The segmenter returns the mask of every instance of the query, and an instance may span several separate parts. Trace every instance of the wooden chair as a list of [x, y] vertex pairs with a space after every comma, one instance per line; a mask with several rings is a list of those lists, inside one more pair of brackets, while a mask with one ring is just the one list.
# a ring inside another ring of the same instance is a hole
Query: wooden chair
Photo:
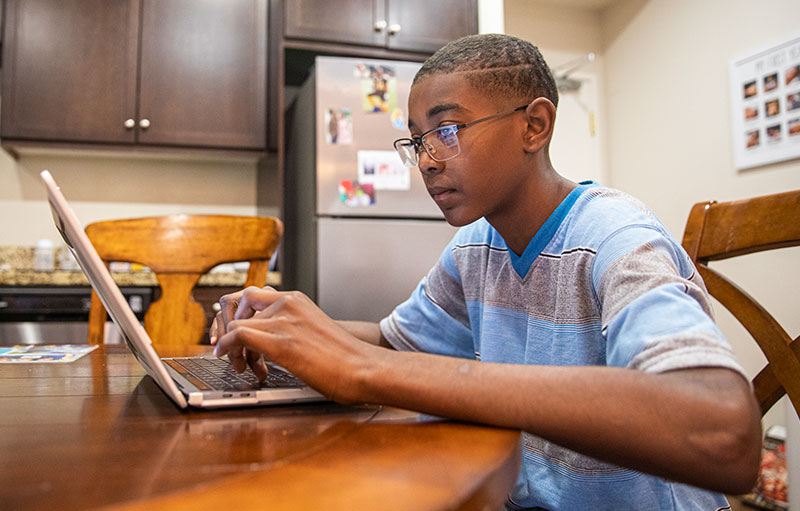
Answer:
[[[751, 296], [732, 282], [708, 266], [709, 262], [767, 250], [800, 245], [800, 190], [790, 192], [720, 203], [713, 201], [695, 204], [690, 212], [682, 244], [695, 263], [710, 293], [729, 310], [754, 338], [767, 359], [767, 364], [753, 380], [754, 391], [763, 416], [784, 394], [788, 394], [797, 414], [800, 407], [800, 337], [792, 339], [768, 311]], [[786, 269], [797, 272], [797, 267]]]
[[[154, 273], [161, 288], [161, 298], [150, 305], [144, 319], [145, 328], [155, 344], [195, 344], [201, 342], [206, 326], [206, 319], [202, 306], [192, 299], [192, 290], [202, 275], [218, 264], [248, 260], [250, 264], [245, 286], [265, 286], [269, 260], [282, 237], [283, 223], [275, 218], [215, 215], [171, 215], [169, 216], [118, 220], [92, 223], [86, 227], [86, 233], [106, 265], [113, 261], [138, 263], [147, 266]], [[89, 344], [102, 343], [107, 312], [93, 290], [89, 321]]]

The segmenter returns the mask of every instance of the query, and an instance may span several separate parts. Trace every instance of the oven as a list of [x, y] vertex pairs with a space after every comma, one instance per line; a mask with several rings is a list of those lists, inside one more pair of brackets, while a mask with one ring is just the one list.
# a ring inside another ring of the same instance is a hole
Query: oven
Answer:
[[[66, 286], [30, 287], [0, 287], [0, 345], [29, 344], [82, 344], [87, 342], [88, 332], [88, 319], [91, 302], [91, 288]], [[120, 289], [140, 321], [153, 299], [153, 287], [127, 287]], [[105, 331], [106, 342], [117, 342], [120, 337], [115, 325], [108, 322]]]

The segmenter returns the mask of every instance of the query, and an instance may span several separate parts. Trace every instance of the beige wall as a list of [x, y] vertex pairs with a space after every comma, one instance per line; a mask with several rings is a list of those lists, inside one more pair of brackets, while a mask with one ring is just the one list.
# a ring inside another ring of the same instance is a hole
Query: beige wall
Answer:
[[[674, 234], [680, 238], [691, 204], [705, 199], [730, 200], [800, 188], [800, 159], [739, 172], [733, 170], [728, 73], [730, 59], [797, 34], [800, 29], [800, 11], [795, 0], [773, 0], [756, 4], [742, 0], [615, 0], [600, 8], [564, 7], [588, 2], [573, 0], [568, 2], [505, 0], [507, 33], [523, 37], [539, 45], [552, 67], [555, 57], [587, 51], [598, 52], [598, 63], [591, 70], [601, 82], [604, 115], [597, 128], [602, 129], [605, 182], [639, 197], [652, 208]], [[786, 249], [770, 255], [759, 254], [720, 263], [716, 267], [736, 280], [773, 312], [793, 337], [800, 333], [800, 316], [793, 296], [800, 287], [800, 249]], [[754, 376], [765, 360], [742, 327], [717, 303], [715, 308], [718, 322], [748, 373]], [[778, 407], [764, 422], [783, 423], [783, 411]], [[562, 129], [555, 134], [562, 137], [570, 130]]]
[[[216, 159], [196, 156], [188, 157], [98, 153], [71, 153], [42, 151], [38, 154], [24, 155], [16, 161], [5, 151], [0, 152], [0, 245], [33, 245], [40, 237], [59, 241], [58, 234], [53, 225], [38, 174], [43, 168], [51, 171], [82, 222], [86, 224], [97, 220], [178, 213], [255, 215], [256, 211], [256, 162], [252, 159]], [[258, 211], [262, 214], [278, 214], [277, 203], [275, 208]]]

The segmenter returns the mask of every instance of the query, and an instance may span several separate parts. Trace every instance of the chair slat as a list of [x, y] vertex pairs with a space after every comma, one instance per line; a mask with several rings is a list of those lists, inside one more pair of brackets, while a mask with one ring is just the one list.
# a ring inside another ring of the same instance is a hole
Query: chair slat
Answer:
[[[785, 390], [775, 375], [770, 364], [768, 364], [753, 378], [752, 382], [755, 395], [760, 407], [762, 415], [766, 413], [778, 400], [786, 394]], [[791, 342], [790, 347], [796, 357], [800, 357], [800, 335]]]
[[700, 244], [697, 253], [697, 260], [718, 260], [771, 249], [793, 246], [800, 243], [800, 193], [793, 192], [779, 194], [723, 203], [718, 203], [708, 208]]
[[767, 359], [772, 372], [781, 384], [782, 389], [778, 398], [787, 393], [796, 409], [800, 409], [800, 361], [789, 347], [791, 339], [777, 321], [754, 299], [720, 274], [700, 264], [698, 269], [710, 293], [728, 309], [754, 338]]

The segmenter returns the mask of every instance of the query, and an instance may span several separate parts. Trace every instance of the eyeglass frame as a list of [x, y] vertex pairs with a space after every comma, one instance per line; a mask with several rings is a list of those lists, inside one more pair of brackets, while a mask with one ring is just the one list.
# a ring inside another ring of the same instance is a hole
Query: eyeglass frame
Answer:
[[[461, 150], [458, 136], [458, 132], [480, 123], [511, 114], [526, 109], [529, 105], [525, 104], [508, 111], [495, 114], [466, 123], [439, 126], [423, 133], [417, 137], [407, 137], [398, 139], [393, 142], [393, 146], [400, 156], [406, 166], [411, 167], [415, 166], [419, 164], [419, 158], [422, 148], [426, 152], [431, 159], [438, 162], [443, 162], [454, 158], [461, 154]], [[445, 129], [450, 129], [455, 137], [457, 151], [451, 156], [444, 158], [438, 158], [433, 156], [423, 140], [430, 134]], [[409, 142], [413, 145], [416, 158], [416, 162], [409, 165], [398, 147], [399, 142]]]

